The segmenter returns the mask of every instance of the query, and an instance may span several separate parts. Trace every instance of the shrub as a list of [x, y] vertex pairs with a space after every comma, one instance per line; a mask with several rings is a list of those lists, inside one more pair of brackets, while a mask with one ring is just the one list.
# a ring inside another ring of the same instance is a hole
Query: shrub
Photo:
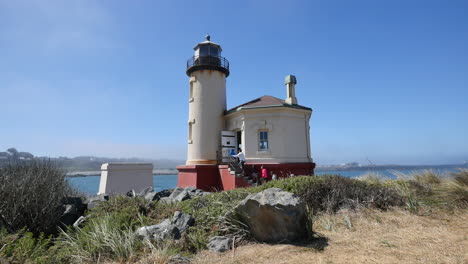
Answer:
[[460, 169], [458, 172], [452, 173], [451, 178], [444, 181], [439, 185], [434, 187], [434, 197], [440, 201], [440, 203], [452, 208], [456, 207], [463, 208], [468, 208], [468, 169]]
[[4, 257], [7, 263], [50, 263], [47, 252], [52, 240], [51, 236], [45, 236], [42, 232], [38, 237], [34, 237], [33, 233], [22, 230], [14, 234], [8, 234], [5, 229], [0, 232], [0, 257]]
[[441, 182], [441, 175], [437, 173], [432, 170], [425, 170], [423, 171], [418, 173], [414, 173], [413, 176], [414, 180], [417, 182], [424, 184], [440, 184]]
[[149, 213], [150, 209], [150, 203], [141, 197], [114, 196], [116, 197], [111, 197], [108, 201], [99, 203], [99, 205], [88, 212], [87, 218], [90, 220], [110, 215], [120, 216], [115, 219], [121, 222], [120, 226], [126, 224], [133, 228], [138, 224], [145, 223], [143, 224], [148, 224], [152, 223], [150, 219], [145, 217]]
[[468, 187], [468, 169], [459, 169], [459, 171], [454, 173], [453, 174], [453, 178], [458, 184], [463, 185]]
[[127, 216], [123, 218], [122, 214], [114, 213], [101, 216], [88, 221], [84, 228], [77, 228], [68, 232], [62, 232], [62, 237], [57, 243], [70, 253], [70, 257], [76, 262], [83, 263], [96, 262], [100, 259], [115, 259], [119, 261], [125, 261], [130, 260], [136, 256], [136, 252], [142, 247], [142, 241], [137, 238]]
[[327, 175], [325, 176], [316, 177], [314, 181], [310, 181], [308, 185], [303, 188], [300, 195], [309, 207], [314, 213], [319, 212], [324, 212], [333, 213], [343, 209], [355, 209], [359, 207], [372, 207], [380, 209], [386, 209], [392, 206], [398, 206], [403, 204], [403, 198], [391, 189], [379, 184], [373, 184], [337, 175]]
[[65, 172], [49, 161], [32, 160], [34, 161], [19, 163], [12, 163], [0, 169], [0, 203], [0, 226], [3, 225], [9, 232], [13, 233], [25, 227], [36, 235], [42, 232], [46, 234], [50, 234], [55, 232], [61, 215], [63, 212], [62, 203], [62, 199], [74, 193], [74, 192], [65, 180]]

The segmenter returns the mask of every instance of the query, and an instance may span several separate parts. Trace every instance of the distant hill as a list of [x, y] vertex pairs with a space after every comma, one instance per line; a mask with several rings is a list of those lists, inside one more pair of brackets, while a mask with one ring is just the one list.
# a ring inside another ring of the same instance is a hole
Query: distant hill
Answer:
[[116, 162], [148, 162], [153, 164], [155, 170], [170, 170], [175, 169], [177, 165], [185, 164], [185, 160], [156, 159], [128, 158], [112, 158], [88, 156], [82, 156], [70, 158], [68, 157], [37, 157], [28, 152], [18, 152], [15, 148], [11, 148], [4, 152], [0, 152], [0, 167], [3, 166], [13, 160], [18, 161], [23, 161], [25, 162], [36, 158], [39, 159], [50, 160], [56, 163], [67, 171], [98, 171], [103, 163]]

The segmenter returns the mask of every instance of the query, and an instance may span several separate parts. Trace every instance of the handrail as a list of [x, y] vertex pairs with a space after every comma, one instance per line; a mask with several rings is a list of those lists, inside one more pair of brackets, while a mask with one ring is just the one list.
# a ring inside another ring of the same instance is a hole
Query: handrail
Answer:
[[194, 56], [187, 60], [187, 72], [188, 76], [192, 71], [194, 71], [198, 69], [213, 69], [218, 70], [225, 73], [227, 78], [229, 74], [229, 62], [226, 58], [219, 56]]
[[241, 167], [235, 158], [231, 156], [229, 156], [228, 166], [233, 170], [238, 173], [242, 173], [243, 171]]

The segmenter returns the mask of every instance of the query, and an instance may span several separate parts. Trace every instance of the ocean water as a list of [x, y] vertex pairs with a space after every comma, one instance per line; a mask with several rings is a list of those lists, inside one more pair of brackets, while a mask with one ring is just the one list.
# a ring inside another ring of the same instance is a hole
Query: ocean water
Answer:
[[[422, 172], [423, 171], [427, 171], [428, 169], [378, 169], [372, 170], [368, 169], [360, 170], [356, 170], [339, 170], [319, 171], [315, 171], [315, 175], [334, 174], [338, 174], [347, 177], [353, 178], [362, 176], [368, 174], [372, 174], [377, 175], [383, 178], [387, 178], [394, 179], [399, 175], [410, 175], [416, 173]], [[454, 168], [444, 168], [442, 169], [438, 168], [436, 169], [429, 169], [439, 174], [443, 175], [447, 175], [448, 173], [458, 171]]]
[[[332, 174], [338, 174], [347, 177], [353, 178], [361, 176], [369, 173], [376, 174], [382, 177], [395, 178], [399, 173], [407, 175], [413, 173], [423, 170], [415, 170], [401, 169], [399, 170], [351, 170], [329, 171], [316, 171], [315, 174], [317, 175]], [[84, 177], [67, 177], [68, 182], [79, 191], [80, 191], [88, 195], [93, 195], [97, 194], [99, 188], [100, 176], [88, 176]], [[154, 189], [156, 191], [160, 191], [166, 189], [175, 188], [177, 185], [177, 175], [153, 175]], [[441, 174], [446, 174], [450, 172], [456, 171], [456, 169], [434, 169], [433, 171], [437, 172]]]
[[[67, 177], [67, 180], [70, 184], [72, 186], [79, 191], [84, 193], [88, 195], [96, 195], [98, 191], [99, 187], [100, 180], [100, 176], [86, 176], [84, 177]], [[155, 191], [160, 191], [166, 189], [175, 188], [177, 185], [177, 175], [153, 175], [153, 182], [154, 186], [153, 187]]]

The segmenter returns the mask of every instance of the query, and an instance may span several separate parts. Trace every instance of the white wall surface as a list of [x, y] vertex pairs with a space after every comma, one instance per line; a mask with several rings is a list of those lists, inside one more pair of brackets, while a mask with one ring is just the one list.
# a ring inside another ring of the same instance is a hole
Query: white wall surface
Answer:
[[99, 190], [99, 194], [106, 194], [110, 195], [125, 194], [132, 189], [139, 192], [148, 187], [153, 187], [153, 165], [150, 163], [106, 163], [101, 166], [101, 174]]
[[188, 139], [188, 155], [186, 164], [217, 164], [217, 158], [216, 154], [220, 145], [221, 133], [224, 129], [224, 112], [226, 109], [226, 83], [225, 74], [214, 70], [199, 70], [191, 73], [190, 83], [192, 91], [193, 97], [189, 99], [189, 118], [188, 122], [192, 124], [192, 132]]
[[[310, 151], [309, 124], [309, 120], [311, 115], [310, 111], [285, 107], [245, 109], [226, 116], [226, 130], [235, 131], [242, 130], [242, 142], [247, 162], [264, 163], [293, 163], [312, 162]], [[259, 151], [259, 130], [268, 131], [268, 141], [269, 147], [268, 151]]]

